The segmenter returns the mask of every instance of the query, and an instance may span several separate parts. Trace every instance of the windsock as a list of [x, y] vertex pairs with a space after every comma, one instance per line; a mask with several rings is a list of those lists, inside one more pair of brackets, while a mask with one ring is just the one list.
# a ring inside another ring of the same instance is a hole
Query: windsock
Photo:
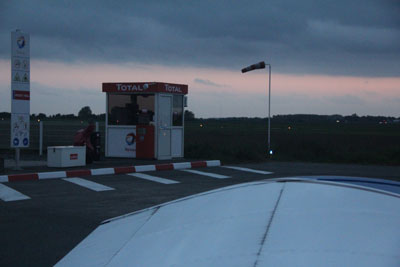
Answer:
[[266, 66], [264, 61], [263, 61], [261, 62], [260, 62], [256, 64], [254, 64], [242, 69], [241, 72], [244, 73], [252, 70], [259, 69], [264, 69], [265, 67]]

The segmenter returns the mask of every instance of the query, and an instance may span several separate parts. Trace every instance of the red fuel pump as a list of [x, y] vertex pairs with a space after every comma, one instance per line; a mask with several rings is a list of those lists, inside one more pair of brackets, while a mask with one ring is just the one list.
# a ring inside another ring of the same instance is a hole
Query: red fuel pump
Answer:
[[154, 151], [155, 144], [154, 143], [155, 140], [154, 135], [155, 130], [153, 125], [137, 125], [136, 134], [136, 156], [137, 158], [148, 159], [153, 159], [155, 158]]

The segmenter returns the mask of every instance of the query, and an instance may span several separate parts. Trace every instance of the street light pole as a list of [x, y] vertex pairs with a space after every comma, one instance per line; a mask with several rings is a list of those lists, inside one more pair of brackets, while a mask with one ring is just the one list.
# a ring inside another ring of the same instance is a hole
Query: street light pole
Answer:
[[272, 154], [270, 138], [270, 131], [271, 127], [270, 120], [271, 101], [271, 64], [266, 64], [269, 68], [269, 96], [268, 113], [268, 152], [271, 156]]
[[271, 149], [270, 132], [271, 127], [270, 126], [270, 124], [271, 117], [270, 117], [271, 97], [271, 64], [267, 64], [263, 61], [256, 64], [251, 65], [241, 70], [242, 72], [243, 73], [257, 69], [264, 69], [266, 65], [267, 66], [269, 67], [269, 81], [268, 92], [269, 96], [268, 105], [268, 154], [272, 156], [273, 152]]

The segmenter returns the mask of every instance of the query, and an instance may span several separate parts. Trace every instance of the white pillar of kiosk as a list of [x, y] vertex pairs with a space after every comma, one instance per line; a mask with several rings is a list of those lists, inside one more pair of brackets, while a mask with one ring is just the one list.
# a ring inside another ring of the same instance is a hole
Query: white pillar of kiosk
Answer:
[[179, 158], [184, 156], [184, 110], [188, 89], [188, 85], [159, 82], [123, 82], [119, 83], [102, 83], [102, 91], [106, 93], [106, 113], [105, 136], [105, 157], [116, 157], [152, 159], [164, 159]]

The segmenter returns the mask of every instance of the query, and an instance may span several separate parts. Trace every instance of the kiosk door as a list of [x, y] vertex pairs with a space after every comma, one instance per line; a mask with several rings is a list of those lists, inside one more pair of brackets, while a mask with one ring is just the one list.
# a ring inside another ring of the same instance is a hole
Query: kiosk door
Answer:
[[171, 150], [171, 133], [172, 115], [171, 117], [172, 111], [172, 96], [164, 95], [160, 95], [158, 103], [158, 140], [157, 144], [158, 150], [158, 159], [172, 159]]

